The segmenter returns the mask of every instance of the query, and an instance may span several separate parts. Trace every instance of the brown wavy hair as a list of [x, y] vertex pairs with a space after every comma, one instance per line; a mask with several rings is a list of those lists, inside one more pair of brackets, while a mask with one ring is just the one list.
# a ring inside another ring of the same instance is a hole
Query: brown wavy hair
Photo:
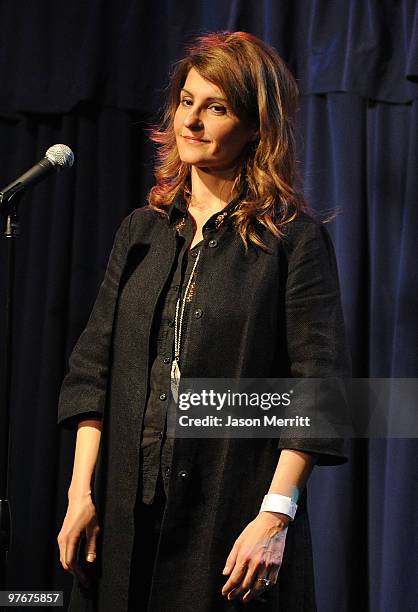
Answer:
[[249, 143], [244, 150], [233, 186], [232, 196], [243, 193], [243, 198], [232, 216], [233, 222], [247, 248], [249, 240], [265, 250], [265, 246], [257, 232], [257, 222], [280, 238], [284, 226], [295, 218], [301, 209], [308, 209], [301, 191], [296, 159], [295, 125], [298, 97], [298, 88], [294, 78], [276, 51], [258, 38], [246, 32], [217, 32], [199, 36], [187, 50], [187, 55], [175, 65], [171, 75], [166, 103], [161, 123], [150, 131], [150, 138], [158, 145], [155, 172], [156, 183], [149, 192], [148, 201], [151, 208], [164, 214], [176, 195], [182, 192], [187, 201], [191, 194], [191, 165], [181, 161], [178, 153], [173, 125], [175, 115], [180, 99], [180, 93], [190, 69], [194, 68], [202, 77], [220, 88], [224, 93], [235, 115], [257, 128], [259, 138], [254, 142]]

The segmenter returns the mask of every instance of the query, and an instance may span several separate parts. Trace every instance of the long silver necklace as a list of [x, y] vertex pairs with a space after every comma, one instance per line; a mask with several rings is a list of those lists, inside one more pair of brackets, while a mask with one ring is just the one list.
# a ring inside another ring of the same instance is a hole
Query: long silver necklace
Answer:
[[181, 339], [185, 305], [191, 283], [193, 279], [200, 256], [201, 251], [199, 251], [195, 261], [182, 299], [178, 297], [176, 305], [174, 332], [174, 359], [171, 368], [171, 390], [173, 398], [176, 403], [178, 402], [178, 394], [181, 374], [179, 364], [181, 344]]

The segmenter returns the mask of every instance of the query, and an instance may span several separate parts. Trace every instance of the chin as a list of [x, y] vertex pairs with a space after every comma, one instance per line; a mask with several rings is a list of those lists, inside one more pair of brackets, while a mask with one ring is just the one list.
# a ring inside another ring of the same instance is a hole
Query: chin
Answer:
[[188, 154], [183, 154], [179, 152], [179, 156], [182, 162], [184, 163], [198, 166], [202, 165], [203, 166], [207, 165], [207, 161], [203, 160], [196, 155]]

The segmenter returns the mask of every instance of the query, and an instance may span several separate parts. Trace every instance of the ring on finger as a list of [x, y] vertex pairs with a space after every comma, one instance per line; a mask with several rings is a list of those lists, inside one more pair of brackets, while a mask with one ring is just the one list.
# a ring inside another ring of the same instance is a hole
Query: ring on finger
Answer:
[[266, 578], [258, 578], [257, 581], [263, 582], [265, 587], [267, 588], [271, 583], [270, 579]]

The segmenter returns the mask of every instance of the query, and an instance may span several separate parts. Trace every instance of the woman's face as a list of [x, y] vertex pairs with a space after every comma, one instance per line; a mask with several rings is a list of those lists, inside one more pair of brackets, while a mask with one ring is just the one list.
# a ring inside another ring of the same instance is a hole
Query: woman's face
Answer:
[[189, 72], [183, 88], [180, 93], [179, 105], [174, 118], [174, 128], [179, 155], [182, 161], [191, 165], [211, 171], [224, 171], [234, 168], [239, 157], [247, 143], [256, 138], [256, 130], [251, 128], [234, 114], [223, 92], [215, 85], [204, 79], [193, 67]]

